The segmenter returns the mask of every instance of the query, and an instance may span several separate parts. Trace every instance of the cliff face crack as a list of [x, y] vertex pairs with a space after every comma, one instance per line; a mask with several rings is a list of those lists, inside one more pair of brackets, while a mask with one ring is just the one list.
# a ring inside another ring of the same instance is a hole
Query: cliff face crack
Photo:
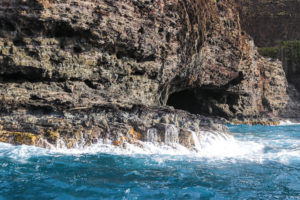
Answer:
[[97, 89], [97, 86], [93, 84], [93, 82], [89, 80], [85, 80], [84, 82], [89, 88], [93, 89]]
[[224, 86], [222, 87], [225, 89], [227, 89], [231, 86], [240, 84], [241, 82], [244, 78], [244, 76], [242, 72], [238, 72], [238, 73], [237, 77], [232, 80], [229, 82]]
[[15, 67], [11, 67], [7, 66], [6, 69], [4, 66], [3, 68], [4, 70], [3, 74], [0, 75], [2, 83], [3, 82], [39, 82], [48, 80], [48, 78], [44, 77], [43, 78], [44, 71], [45, 70], [33, 67], [26, 66], [28, 67], [21, 67], [17, 66]]

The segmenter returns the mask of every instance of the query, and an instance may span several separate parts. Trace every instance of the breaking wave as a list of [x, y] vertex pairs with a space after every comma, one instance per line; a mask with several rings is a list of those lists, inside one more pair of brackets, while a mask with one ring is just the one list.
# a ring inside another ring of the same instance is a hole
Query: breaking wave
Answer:
[[[77, 144], [77, 148], [68, 149], [61, 139], [56, 146], [49, 144], [50, 149], [46, 149], [24, 145], [16, 146], [0, 143], [0, 156], [8, 157], [12, 159], [23, 161], [31, 157], [41, 156], [66, 155], [99, 154], [126, 155], [134, 156], [139, 155], [159, 155], [160, 157], [168, 159], [168, 156], [184, 156], [188, 158], [197, 159], [220, 160], [244, 160], [261, 163], [267, 160], [271, 160], [286, 163], [292, 160], [300, 160], [300, 137], [281, 133], [277, 133], [285, 126], [277, 127], [261, 127], [264, 132], [260, 133], [255, 131], [255, 127], [248, 126], [242, 127], [243, 132], [236, 131], [242, 126], [231, 126], [231, 131], [235, 132], [234, 135], [212, 132], [192, 132], [194, 147], [190, 149], [178, 144], [178, 130], [173, 129], [167, 129], [166, 136], [168, 136], [164, 143], [158, 143], [156, 134], [154, 130], [149, 130], [149, 134], [147, 137], [149, 142], [140, 142], [136, 144], [125, 143], [120, 146], [113, 145], [111, 141], [105, 141], [99, 140], [98, 143], [88, 146], [84, 146], [84, 142]], [[296, 126], [298, 130], [300, 126]]]
[[100, 141], [96, 144], [88, 147], [84, 147], [84, 142], [77, 145], [76, 149], [67, 149], [62, 141], [48, 149], [39, 148], [30, 146], [16, 146], [0, 143], [0, 199], [116, 199], [298, 199], [300, 194], [300, 125], [291, 125], [289, 126], [228, 126], [233, 136], [219, 133], [201, 132], [194, 132], [192, 136], [194, 143], [194, 148], [188, 149], [178, 144], [177, 135], [178, 131], [171, 127], [166, 134], [176, 138], [167, 138], [162, 143], [158, 143], [157, 136], [154, 129], [149, 131], [148, 142], [142, 142], [138, 145], [128, 144], [118, 146]]

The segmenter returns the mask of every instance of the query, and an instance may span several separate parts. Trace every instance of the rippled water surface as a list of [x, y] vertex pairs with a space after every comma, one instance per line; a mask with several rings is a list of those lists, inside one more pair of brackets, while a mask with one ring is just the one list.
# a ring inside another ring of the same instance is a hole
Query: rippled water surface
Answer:
[[235, 139], [229, 140], [216, 140], [209, 138], [203, 139], [201, 153], [190, 152], [183, 148], [174, 149], [165, 147], [156, 148], [150, 145], [147, 151], [132, 147], [129, 151], [100, 145], [84, 151], [47, 150], [25, 146], [17, 147], [5, 144], [0, 144], [0, 199], [300, 199], [300, 125], [290, 125], [288, 126], [267, 127], [259, 126], [229, 126], [230, 130], [234, 133]]

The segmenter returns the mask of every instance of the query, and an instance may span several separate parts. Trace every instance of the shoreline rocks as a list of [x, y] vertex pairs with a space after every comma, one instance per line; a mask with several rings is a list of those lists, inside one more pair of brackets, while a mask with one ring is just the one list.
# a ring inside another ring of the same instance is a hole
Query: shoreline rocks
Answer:
[[201, 132], [199, 131], [212, 132], [229, 133], [228, 129], [224, 126], [222, 121], [188, 113], [184, 111], [175, 110], [167, 107], [155, 107], [135, 106], [128, 108], [121, 107], [117, 108], [113, 105], [104, 105], [102, 106], [61, 113], [38, 113], [24, 114], [16, 113], [2, 114], [0, 124], [0, 142], [8, 142], [14, 144], [22, 144], [33, 145], [43, 147], [49, 147], [46, 145], [51, 145], [55, 146], [62, 140], [68, 148], [75, 148], [78, 143], [84, 142], [84, 145], [91, 145], [103, 140], [111, 141], [114, 145], [118, 146], [125, 143], [138, 144], [138, 141], [165, 143], [179, 143], [190, 149], [194, 144], [191, 132]]

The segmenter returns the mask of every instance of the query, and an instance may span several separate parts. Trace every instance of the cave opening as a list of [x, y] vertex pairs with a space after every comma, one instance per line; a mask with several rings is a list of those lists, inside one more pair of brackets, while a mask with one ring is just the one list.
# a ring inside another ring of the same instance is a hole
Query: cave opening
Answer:
[[215, 116], [228, 117], [228, 113], [235, 113], [233, 106], [238, 103], [238, 95], [229, 93], [223, 90], [219, 89], [207, 89], [197, 88], [195, 89], [188, 89], [176, 92], [169, 95], [167, 102], [167, 106], [172, 106], [176, 109], [184, 110], [190, 113], [194, 114], [198, 114], [206, 116]]
[[167, 105], [172, 106], [176, 109], [179, 109], [187, 111], [193, 114], [199, 114], [200, 109], [201, 111], [201, 106], [197, 100], [196, 95], [195, 95], [193, 90], [184, 90], [182, 91], [176, 92], [171, 94], [168, 99], [167, 104]]

